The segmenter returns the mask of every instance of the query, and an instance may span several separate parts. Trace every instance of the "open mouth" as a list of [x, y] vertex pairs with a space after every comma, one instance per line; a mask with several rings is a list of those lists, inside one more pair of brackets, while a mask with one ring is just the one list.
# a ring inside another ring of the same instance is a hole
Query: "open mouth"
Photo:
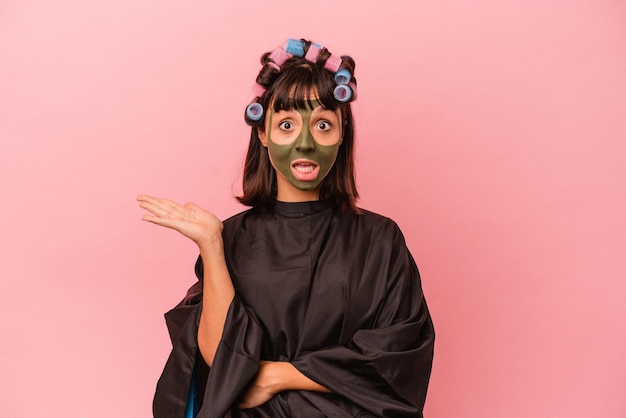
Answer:
[[296, 171], [303, 173], [309, 173], [313, 171], [317, 166], [316, 164], [301, 163], [299, 164], [294, 164], [293, 166]]
[[298, 180], [307, 181], [316, 180], [319, 169], [319, 166], [316, 162], [308, 160], [297, 160], [291, 163], [292, 172]]

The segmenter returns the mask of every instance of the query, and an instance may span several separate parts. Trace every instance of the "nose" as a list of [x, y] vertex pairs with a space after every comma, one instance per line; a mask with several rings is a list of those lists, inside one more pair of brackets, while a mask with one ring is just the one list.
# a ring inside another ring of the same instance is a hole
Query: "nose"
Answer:
[[312, 134], [308, 128], [308, 127], [304, 126], [300, 134], [296, 139], [295, 149], [300, 152], [308, 152], [314, 150], [315, 144]]

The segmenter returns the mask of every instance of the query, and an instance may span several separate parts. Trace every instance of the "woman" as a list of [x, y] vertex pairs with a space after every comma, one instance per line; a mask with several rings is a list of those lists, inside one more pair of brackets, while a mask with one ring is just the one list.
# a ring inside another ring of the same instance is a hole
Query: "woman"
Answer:
[[140, 206], [150, 212], [143, 219], [178, 231], [196, 242], [201, 253], [196, 265], [197, 282], [178, 306], [165, 315], [174, 347], [158, 384], [153, 407], [155, 417], [222, 417], [226, 416], [283, 417], [421, 417], [432, 364], [434, 331], [422, 291], [419, 273], [396, 224], [389, 219], [356, 207], [353, 155], [354, 130], [350, 102], [356, 98], [355, 62], [348, 56], [338, 57], [319, 45], [303, 40], [289, 40], [286, 47], [263, 55], [255, 89], [257, 97], [246, 109], [246, 121], [253, 127], [245, 165], [242, 203], [253, 207], [223, 222], [194, 204], [179, 205], [165, 199], [139, 195]]

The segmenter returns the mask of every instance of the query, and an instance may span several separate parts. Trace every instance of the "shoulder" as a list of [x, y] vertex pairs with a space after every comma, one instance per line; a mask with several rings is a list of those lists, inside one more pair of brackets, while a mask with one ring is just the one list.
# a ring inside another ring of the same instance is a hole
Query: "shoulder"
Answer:
[[245, 219], [255, 210], [251, 208], [231, 216], [223, 221], [223, 228], [222, 235], [225, 241], [229, 241], [232, 240], [237, 231], [241, 229], [242, 224], [245, 223]]
[[362, 208], [358, 208], [359, 213], [354, 215], [360, 217], [369, 222], [373, 224], [386, 225], [396, 225], [395, 221], [388, 217], [378, 213]]
[[248, 209], [231, 216], [223, 221], [224, 228], [225, 227], [235, 225], [239, 223], [247, 216], [255, 210], [251, 208], [249, 209]]
[[355, 215], [359, 218], [360, 222], [370, 227], [373, 231], [377, 231], [383, 233], [399, 233], [400, 231], [399, 227], [396, 222], [392, 219], [388, 217], [372, 211], [363, 208], [359, 208], [360, 213]]
[[351, 225], [350, 230], [357, 230], [365, 234], [371, 242], [379, 245], [385, 243], [404, 243], [404, 237], [398, 225], [393, 219], [375, 212], [365, 209], [359, 207], [359, 213], [338, 213], [337, 217], [343, 225]]

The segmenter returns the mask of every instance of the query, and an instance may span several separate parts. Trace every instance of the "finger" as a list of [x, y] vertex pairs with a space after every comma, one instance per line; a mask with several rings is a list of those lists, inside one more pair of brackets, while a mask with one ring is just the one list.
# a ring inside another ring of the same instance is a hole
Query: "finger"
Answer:
[[171, 200], [163, 198], [159, 198], [151, 196], [145, 195], [137, 195], [137, 200], [141, 202], [147, 202], [152, 204], [158, 206], [165, 208], [174, 208], [181, 207], [177, 203]]
[[168, 217], [171, 211], [171, 209], [167, 208], [163, 208], [163, 207], [153, 203], [152, 202], [144, 201], [145, 202], [140, 202], [139, 206], [157, 216], [162, 217]]
[[143, 215], [141, 219], [148, 222], [161, 226], [166, 227], [172, 229], [178, 230], [177, 224], [173, 221], [169, 219], [151, 215]]
[[185, 208], [170, 200], [157, 198], [147, 197], [147, 198], [139, 200], [139, 206], [149, 211], [158, 216], [164, 217], [177, 218], [185, 218]]
[[136, 199], [140, 202], [150, 202], [155, 203], [159, 200], [160, 200], [159, 198], [147, 195], [138, 195]]

